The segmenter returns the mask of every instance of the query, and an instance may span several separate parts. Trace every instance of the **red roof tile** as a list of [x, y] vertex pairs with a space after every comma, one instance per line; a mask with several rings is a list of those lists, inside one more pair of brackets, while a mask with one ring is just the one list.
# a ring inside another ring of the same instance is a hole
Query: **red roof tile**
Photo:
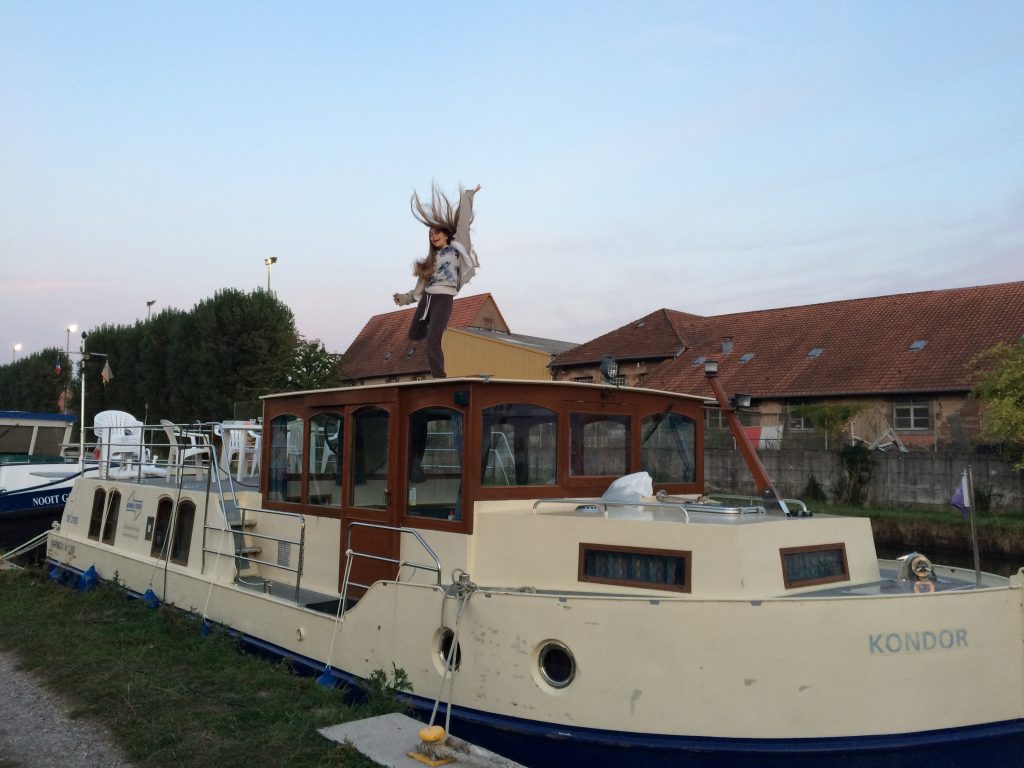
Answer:
[[[694, 362], [701, 357], [719, 360], [719, 375], [726, 390], [761, 397], [791, 398], [888, 393], [966, 392], [973, 384], [972, 357], [1001, 341], [1013, 342], [1024, 334], [1024, 282], [903, 294], [706, 317], [663, 311], [675, 319], [687, 351], [676, 359], [668, 359], [645, 379], [644, 386], [703, 395], [711, 393], [703, 377], [703, 366]], [[632, 343], [641, 329], [632, 324], [582, 346], [588, 347], [602, 340], [611, 354], [624, 357], [641, 350], [665, 352], [670, 334], [663, 325], [656, 325], [656, 340]], [[732, 351], [723, 353], [722, 340], [731, 336]], [[917, 341], [927, 342], [918, 352], [910, 348]], [[575, 350], [557, 358], [556, 363], [572, 356]], [[822, 350], [815, 358], [807, 354], [814, 349]]]
[[691, 335], [695, 324], [703, 323], [705, 319], [699, 316], [667, 309], [660, 309], [648, 315], [561, 354], [554, 358], [550, 364], [551, 368], [573, 365], [592, 364], [600, 361], [605, 354], [620, 360], [644, 359], [648, 360], [669, 358], [678, 353], [684, 344], [686, 336]]

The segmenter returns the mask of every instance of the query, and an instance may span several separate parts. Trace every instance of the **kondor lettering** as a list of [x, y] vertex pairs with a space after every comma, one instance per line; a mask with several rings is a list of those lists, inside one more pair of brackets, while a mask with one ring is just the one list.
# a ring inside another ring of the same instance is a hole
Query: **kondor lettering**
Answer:
[[869, 650], [871, 655], [886, 655], [907, 654], [938, 651], [944, 651], [968, 647], [967, 631], [964, 627], [931, 631], [899, 632], [872, 634], [868, 635]]

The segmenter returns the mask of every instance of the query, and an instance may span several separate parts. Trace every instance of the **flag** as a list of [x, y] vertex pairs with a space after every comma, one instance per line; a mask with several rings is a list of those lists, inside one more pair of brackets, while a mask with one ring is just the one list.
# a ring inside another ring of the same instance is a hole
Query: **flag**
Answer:
[[109, 364], [109, 361], [105, 361], [105, 364], [102, 370], [101, 375], [101, 380], [104, 385], [108, 384], [113, 377], [113, 373]]
[[59, 353], [55, 362], [54, 370], [56, 375], [60, 375], [62, 370], [61, 359]]
[[970, 508], [969, 494], [966, 493], [965, 489], [967, 478], [965, 474], [956, 488], [950, 501], [951, 505], [958, 509], [966, 519], [969, 515], [969, 506]]

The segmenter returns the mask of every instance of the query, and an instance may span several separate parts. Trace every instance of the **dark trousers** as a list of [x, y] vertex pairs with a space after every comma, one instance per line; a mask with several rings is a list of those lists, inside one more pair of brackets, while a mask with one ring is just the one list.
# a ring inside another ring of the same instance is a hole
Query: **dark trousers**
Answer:
[[408, 332], [408, 338], [413, 341], [427, 339], [427, 355], [432, 378], [446, 378], [443, 351], [441, 341], [451, 315], [454, 297], [450, 295], [423, 293]]

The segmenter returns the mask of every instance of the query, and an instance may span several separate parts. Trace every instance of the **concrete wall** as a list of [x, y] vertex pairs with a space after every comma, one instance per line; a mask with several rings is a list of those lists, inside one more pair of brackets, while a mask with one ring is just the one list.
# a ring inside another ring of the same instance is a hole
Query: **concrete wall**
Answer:
[[[1024, 513], [1024, 472], [1016, 471], [999, 455], [982, 455], [969, 451], [913, 451], [908, 453], [875, 452], [877, 461], [870, 484], [869, 501], [875, 506], [948, 505], [964, 466], [971, 465], [979, 507], [983, 507], [984, 495], [991, 498], [991, 511], [1003, 513]], [[827, 492], [834, 486], [837, 474], [837, 460], [833, 454], [820, 451], [788, 450], [765, 450], [758, 453], [779, 491], [783, 496], [800, 498], [812, 474]], [[754, 494], [753, 482], [739, 451], [712, 448], [705, 453], [706, 488], [710, 491]]]

